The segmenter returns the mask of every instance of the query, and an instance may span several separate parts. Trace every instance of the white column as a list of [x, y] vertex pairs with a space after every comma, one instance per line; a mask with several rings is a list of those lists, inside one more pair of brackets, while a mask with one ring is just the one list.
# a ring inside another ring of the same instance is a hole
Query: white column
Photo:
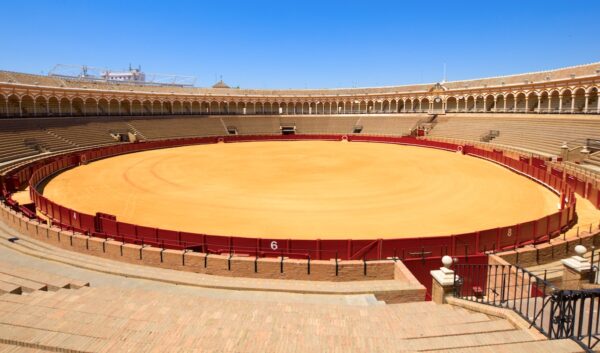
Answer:
[[589, 98], [589, 93], [586, 92], [585, 95], [585, 102], [584, 111], [582, 112], [586, 113], [588, 112]]
[[548, 97], [548, 112], [551, 112], [552, 107], [551, 103], [552, 101], [552, 97], [550, 94]]

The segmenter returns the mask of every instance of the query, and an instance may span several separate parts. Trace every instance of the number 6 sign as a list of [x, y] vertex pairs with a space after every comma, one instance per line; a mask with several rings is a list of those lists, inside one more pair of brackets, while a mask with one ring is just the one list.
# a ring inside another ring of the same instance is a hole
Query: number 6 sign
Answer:
[[276, 250], [278, 249], [278, 245], [277, 241], [272, 241], [270, 245], [270, 246], [272, 250]]

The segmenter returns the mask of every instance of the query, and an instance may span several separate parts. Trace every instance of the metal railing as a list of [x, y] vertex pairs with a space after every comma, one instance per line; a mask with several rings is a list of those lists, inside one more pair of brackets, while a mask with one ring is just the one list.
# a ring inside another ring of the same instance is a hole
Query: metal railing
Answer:
[[549, 339], [560, 339], [569, 338], [574, 340], [587, 352], [593, 352], [600, 341], [600, 289], [584, 290], [562, 290], [547, 281], [545, 272], [544, 277], [540, 277], [527, 270], [516, 265], [486, 265], [456, 264], [454, 270], [455, 275], [454, 286], [454, 296], [461, 299], [511, 310], [515, 312]]

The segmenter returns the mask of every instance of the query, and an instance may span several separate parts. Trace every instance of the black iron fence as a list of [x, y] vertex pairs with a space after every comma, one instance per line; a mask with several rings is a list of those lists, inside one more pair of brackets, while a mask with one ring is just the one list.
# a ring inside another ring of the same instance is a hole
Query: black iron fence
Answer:
[[569, 338], [574, 340], [583, 347], [586, 351], [591, 352], [596, 349], [600, 340], [600, 289], [584, 290], [561, 290], [550, 283], [544, 278], [538, 276], [518, 266], [512, 265], [485, 265], [457, 264], [454, 269], [455, 275], [454, 297], [462, 299], [512, 310], [550, 339], [560, 339]]

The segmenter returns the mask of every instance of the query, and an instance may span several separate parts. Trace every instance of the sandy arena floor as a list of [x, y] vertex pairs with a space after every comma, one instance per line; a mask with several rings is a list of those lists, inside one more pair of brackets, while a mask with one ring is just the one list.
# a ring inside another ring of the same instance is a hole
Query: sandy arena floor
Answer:
[[371, 143], [350, 143], [310, 141], [296, 142], [259, 142], [203, 145], [151, 151], [125, 155], [99, 161], [64, 172], [51, 180], [45, 188], [44, 195], [65, 206], [91, 214], [99, 211], [116, 215], [120, 221], [161, 228], [211, 234], [279, 238], [380, 238], [449, 235], [514, 224], [538, 218], [556, 211], [558, 197], [540, 185], [495, 164], [455, 153], [424, 148]]

